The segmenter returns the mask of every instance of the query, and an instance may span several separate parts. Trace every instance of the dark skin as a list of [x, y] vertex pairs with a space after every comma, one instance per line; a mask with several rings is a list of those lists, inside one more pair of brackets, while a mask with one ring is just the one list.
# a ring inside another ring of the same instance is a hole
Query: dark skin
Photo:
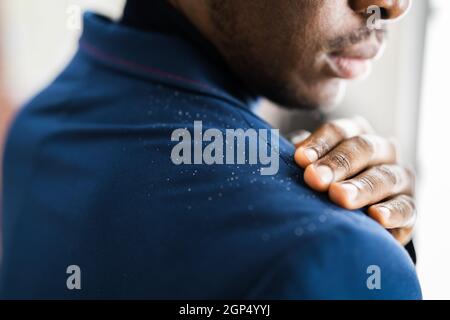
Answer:
[[[204, 35], [218, 50], [236, 75], [255, 92], [279, 104], [289, 108], [327, 109], [337, 104], [345, 91], [346, 83], [350, 80], [364, 77], [370, 72], [372, 60], [379, 56], [384, 45], [385, 29], [369, 29], [367, 22], [370, 17], [366, 8], [375, 4], [379, 10], [382, 25], [400, 18], [407, 12], [410, 5], [410, 0], [194, 0], [170, 0]], [[403, 245], [410, 240], [416, 215], [412, 194], [414, 189], [414, 176], [410, 171], [397, 163], [396, 147], [390, 140], [375, 135], [367, 122], [359, 117], [327, 123], [309, 136], [300, 134], [295, 137], [296, 152], [294, 157], [297, 164], [305, 169], [305, 182], [315, 190], [328, 193], [332, 201], [347, 209], [358, 209], [369, 205], [368, 214], [387, 228]]]

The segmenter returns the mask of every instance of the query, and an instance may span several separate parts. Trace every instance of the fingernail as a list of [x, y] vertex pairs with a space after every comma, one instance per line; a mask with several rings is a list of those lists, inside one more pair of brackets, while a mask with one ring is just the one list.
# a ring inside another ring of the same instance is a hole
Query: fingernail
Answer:
[[351, 201], [356, 199], [358, 194], [358, 190], [356, 186], [350, 183], [345, 183], [341, 185], [341, 187], [344, 191], [347, 197], [347, 199]]
[[380, 214], [383, 218], [383, 219], [387, 221], [388, 220], [389, 220], [391, 213], [389, 209], [384, 207], [378, 207], [377, 209]]
[[319, 180], [320, 179], [322, 183], [327, 185], [333, 182], [334, 176], [333, 172], [330, 167], [322, 165], [321, 165], [317, 167], [316, 168], [316, 172], [319, 176]]
[[312, 148], [308, 148], [303, 151], [304, 156], [311, 162], [311, 163], [316, 161], [317, 159], [318, 161], [318, 156], [317, 152], [313, 149]]
[[298, 133], [291, 137], [291, 141], [294, 145], [298, 145], [305, 141], [305, 140], [312, 134], [306, 131], [302, 131]]

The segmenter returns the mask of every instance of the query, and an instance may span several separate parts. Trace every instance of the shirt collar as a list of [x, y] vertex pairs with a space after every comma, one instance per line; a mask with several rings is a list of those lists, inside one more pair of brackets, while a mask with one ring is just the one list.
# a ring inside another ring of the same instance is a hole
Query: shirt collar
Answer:
[[143, 31], [115, 22], [96, 14], [88, 12], [84, 16], [84, 30], [80, 40], [80, 50], [92, 58], [109, 66], [146, 79], [226, 100], [235, 104], [248, 108], [253, 106], [257, 100], [255, 96], [247, 93], [221, 60], [208, 49], [190, 37], [158, 32]]

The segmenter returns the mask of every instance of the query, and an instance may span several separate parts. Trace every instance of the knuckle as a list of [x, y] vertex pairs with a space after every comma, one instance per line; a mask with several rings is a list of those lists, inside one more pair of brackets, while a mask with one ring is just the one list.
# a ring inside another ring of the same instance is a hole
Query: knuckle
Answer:
[[374, 174], [365, 174], [359, 178], [359, 182], [358, 185], [363, 189], [371, 193], [377, 191], [380, 185], [380, 180], [378, 176]]
[[328, 155], [323, 160], [332, 167], [338, 169], [342, 169], [346, 174], [350, 174], [357, 168], [358, 168], [370, 158], [372, 157], [373, 149], [372, 143], [365, 138], [361, 136], [358, 136], [348, 139], [336, 148]]
[[376, 168], [376, 173], [383, 181], [387, 182], [391, 185], [396, 185], [400, 184], [401, 180], [401, 176], [398, 170], [396, 170], [394, 166], [386, 165], [381, 165]]
[[320, 138], [315, 142], [307, 147], [315, 151], [319, 157], [319, 158], [321, 157], [328, 152], [329, 148], [329, 146], [325, 139]]
[[329, 157], [328, 161], [331, 162], [331, 166], [333, 167], [342, 169], [347, 173], [352, 171], [352, 168], [351, 153], [345, 150], [337, 150]]
[[333, 134], [339, 137], [343, 138], [345, 137], [345, 133], [341, 126], [334, 122], [328, 122], [323, 125], [324, 130], [330, 134]]
[[365, 173], [358, 177], [359, 185], [368, 192], [379, 194], [379, 193], [388, 195], [389, 194], [394, 194], [398, 191], [402, 189], [403, 185], [402, 177], [399, 171], [396, 166], [390, 165], [379, 165], [381, 166], [374, 167]]
[[391, 200], [388, 205], [391, 211], [395, 212], [401, 215], [402, 216], [406, 216], [410, 214], [414, 209], [410, 204], [409, 202], [401, 198], [397, 198], [392, 200]]
[[390, 201], [387, 204], [391, 211], [399, 215], [403, 221], [405, 226], [410, 226], [414, 225], [417, 216], [417, 212], [414, 200], [410, 196], [401, 195]]
[[365, 135], [362, 135], [351, 138], [350, 141], [354, 149], [354, 152], [358, 154], [364, 153], [368, 153], [369, 155], [373, 155], [375, 151], [375, 146], [373, 142], [370, 137], [371, 136]]
[[400, 195], [398, 198], [399, 201], [403, 203], [403, 205], [409, 209], [411, 211], [415, 211], [416, 209], [416, 207], [414, 199], [412, 197], [404, 195]]

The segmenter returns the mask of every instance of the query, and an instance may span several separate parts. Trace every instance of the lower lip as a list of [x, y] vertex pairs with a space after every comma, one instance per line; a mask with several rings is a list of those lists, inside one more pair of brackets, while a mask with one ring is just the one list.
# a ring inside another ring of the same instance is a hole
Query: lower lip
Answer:
[[333, 76], [344, 79], [356, 79], [361, 78], [365, 76], [369, 73], [371, 66], [371, 60], [368, 59], [354, 58], [340, 56], [336, 56], [330, 55], [327, 60], [329, 66], [333, 75]]

